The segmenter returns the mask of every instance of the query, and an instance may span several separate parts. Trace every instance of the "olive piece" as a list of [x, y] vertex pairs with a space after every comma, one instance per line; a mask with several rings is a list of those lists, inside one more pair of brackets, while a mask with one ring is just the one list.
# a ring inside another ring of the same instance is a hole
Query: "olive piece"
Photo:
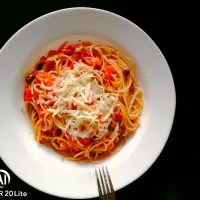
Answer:
[[42, 69], [44, 62], [39, 63], [36, 67], [36, 70], [42, 70]]
[[128, 69], [124, 69], [123, 72], [124, 75], [126, 76], [130, 74], [130, 70]]
[[27, 75], [25, 79], [26, 79], [27, 84], [31, 84], [34, 79], [35, 79], [35, 75], [33, 74], [29, 74], [31, 75]]

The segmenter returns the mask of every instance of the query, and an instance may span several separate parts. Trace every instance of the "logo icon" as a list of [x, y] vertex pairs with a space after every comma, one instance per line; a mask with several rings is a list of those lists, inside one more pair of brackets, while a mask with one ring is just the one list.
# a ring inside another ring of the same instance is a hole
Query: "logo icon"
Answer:
[[10, 176], [8, 172], [4, 170], [1, 170], [0, 168], [0, 188], [3, 188], [10, 183]]

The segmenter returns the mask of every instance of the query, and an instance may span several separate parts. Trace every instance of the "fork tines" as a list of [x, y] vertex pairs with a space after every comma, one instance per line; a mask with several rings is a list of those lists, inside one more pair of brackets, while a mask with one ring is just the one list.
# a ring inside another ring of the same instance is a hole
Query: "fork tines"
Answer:
[[99, 170], [95, 169], [96, 176], [98, 188], [100, 199], [109, 200], [115, 200], [115, 195], [114, 190], [110, 176], [109, 172], [107, 168], [108, 167], [101, 167], [103, 168], [99, 168]]

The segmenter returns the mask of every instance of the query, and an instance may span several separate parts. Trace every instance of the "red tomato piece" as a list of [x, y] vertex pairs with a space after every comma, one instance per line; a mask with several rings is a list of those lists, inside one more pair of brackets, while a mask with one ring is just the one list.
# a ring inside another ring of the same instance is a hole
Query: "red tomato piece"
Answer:
[[87, 57], [91, 57], [91, 54], [87, 51], [84, 49], [82, 49], [81, 52], [81, 56], [82, 58]]
[[59, 143], [60, 147], [60, 148], [65, 149], [67, 149], [68, 145], [64, 142], [62, 141]]
[[104, 136], [99, 140], [104, 141], [106, 138], [106, 136]]
[[108, 150], [112, 150], [114, 147], [114, 143], [112, 143], [108, 145]]
[[98, 57], [99, 55], [98, 51], [93, 49], [92, 52], [94, 57]]
[[111, 76], [111, 72], [110, 74], [107, 70], [104, 75], [106, 79], [111, 80], [114, 78]]
[[123, 114], [121, 113], [117, 113], [119, 114], [115, 114], [115, 119], [118, 121], [122, 121], [124, 118]]
[[81, 53], [77, 52], [79, 53], [73, 53], [72, 58], [77, 61], [79, 61], [81, 58]]
[[87, 102], [84, 104], [89, 105], [94, 105], [94, 101], [90, 102]]
[[77, 110], [77, 105], [72, 104], [71, 109], [73, 110]]
[[84, 138], [78, 137], [79, 142], [85, 146], [89, 145], [91, 143], [91, 139], [89, 138]]
[[101, 64], [101, 60], [97, 57], [95, 60], [95, 66], [100, 66]]
[[104, 121], [100, 119], [99, 122], [101, 124], [105, 124], [105, 121]]
[[24, 93], [24, 101], [30, 101], [31, 100], [33, 95], [32, 96], [31, 89], [27, 88], [25, 88]]
[[38, 75], [40, 72], [40, 70], [35, 70], [33, 73], [34, 75]]
[[112, 74], [116, 73], [116, 70], [115, 69], [112, 65], [108, 65], [102, 70], [109, 73], [114, 73]]
[[40, 59], [40, 62], [45, 62], [46, 59], [43, 55]]
[[89, 138], [82, 138], [82, 144], [85, 146], [89, 145], [91, 143], [91, 139]]
[[76, 49], [77, 46], [78, 48], [78, 44], [74, 44], [70, 45], [66, 48], [73, 51], [73, 53]]
[[72, 70], [74, 69], [74, 63], [71, 63], [69, 67], [71, 71]]
[[57, 50], [50, 50], [47, 55], [47, 57], [50, 57], [54, 55], [58, 54]]
[[79, 45], [75, 44], [71, 44], [73, 45], [69, 45], [67, 48], [63, 48], [61, 51], [61, 53], [63, 53], [67, 55], [72, 55], [76, 49], [76, 47]]
[[61, 53], [68, 55], [72, 55], [73, 53], [73, 51], [69, 49], [65, 48], [61, 50]]
[[55, 62], [53, 61], [47, 61], [45, 67], [45, 71], [47, 71], [47, 72], [55, 69]]
[[80, 148], [75, 145], [73, 145], [72, 148], [73, 152], [76, 153], [80, 152]]

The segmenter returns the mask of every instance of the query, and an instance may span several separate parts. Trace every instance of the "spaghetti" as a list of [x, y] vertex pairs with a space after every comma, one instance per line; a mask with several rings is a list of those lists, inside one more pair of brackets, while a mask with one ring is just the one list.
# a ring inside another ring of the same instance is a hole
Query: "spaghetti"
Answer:
[[132, 133], [136, 131], [140, 122], [140, 115], [143, 107], [142, 96], [142, 92], [137, 83], [135, 75], [135, 63], [128, 57], [122, 57], [116, 48], [109, 46], [101, 45], [86, 41], [80, 41], [76, 44], [69, 44], [65, 42], [56, 50], [50, 50], [46, 56], [41, 57], [34, 70], [25, 77], [26, 83], [24, 90], [24, 101], [34, 132], [35, 140], [39, 143], [50, 147], [71, 160], [81, 160], [90, 161], [102, 159], [116, 152], [118, 149]]

